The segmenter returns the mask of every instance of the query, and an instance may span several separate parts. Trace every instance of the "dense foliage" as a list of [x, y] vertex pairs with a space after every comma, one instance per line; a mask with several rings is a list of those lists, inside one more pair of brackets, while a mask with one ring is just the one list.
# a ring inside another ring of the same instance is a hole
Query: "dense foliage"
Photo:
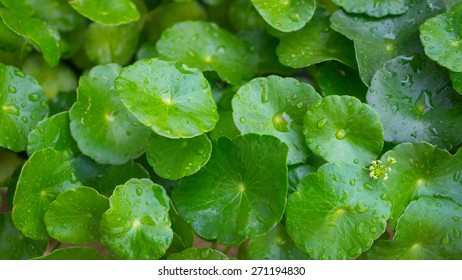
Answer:
[[462, 259], [462, 0], [83, 0], [0, 0], [0, 259], [390, 259]]

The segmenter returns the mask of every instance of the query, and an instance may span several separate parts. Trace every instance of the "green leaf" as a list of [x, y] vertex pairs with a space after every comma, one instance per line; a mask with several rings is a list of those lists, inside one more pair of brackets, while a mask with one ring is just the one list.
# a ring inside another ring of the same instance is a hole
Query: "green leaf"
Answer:
[[45, 148], [51, 148], [55, 150], [63, 152], [70, 157], [78, 155], [80, 152], [75, 141], [72, 137], [69, 126], [69, 112], [63, 112], [46, 119], [45, 119], [39, 123], [35, 129], [31, 131], [28, 137], [28, 144], [27, 151], [28, 155], [31, 155], [38, 150]]
[[302, 133], [303, 127], [303, 117], [307, 109], [316, 101], [320, 98], [311, 85], [305, 83], [301, 83], [292, 78], [283, 78], [276, 76], [271, 76], [264, 78], [257, 78], [242, 86], [232, 100], [234, 121], [237, 127], [242, 134], [253, 133], [271, 135], [276, 137], [283, 142], [287, 144], [289, 148], [288, 163], [293, 164], [304, 161], [308, 155], [308, 151], [304, 143], [304, 138]]
[[230, 245], [240, 244], [247, 238], [267, 232], [281, 220], [286, 202], [287, 188], [287, 169], [286, 165], [287, 149], [286, 145], [273, 136], [249, 134], [242, 136], [238, 136], [232, 141], [227, 138], [221, 138], [212, 142], [212, 155], [206, 166], [199, 172], [189, 177], [184, 178], [173, 190], [173, 198], [179, 214], [193, 229], [197, 234], [206, 239], [211, 240], [217, 239], [219, 243]]
[[277, 52], [280, 62], [284, 65], [295, 68], [300, 68], [310, 66], [325, 61], [332, 60], [336, 60], [356, 69], [356, 63], [353, 43], [349, 39], [330, 28], [329, 14], [320, 10], [313, 18], [303, 29], [286, 34], [281, 34], [280, 39], [280, 43], [277, 48]]
[[189, 248], [179, 253], [175, 253], [170, 255], [167, 260], [229, 260], [229, 258], [221, 252], [210, 248]]
[[394, 227], [397, 221], [405, 207], [413, 200], [421, 196], [432, 196], [437, 195], [451, 198], [462, 205], [462, 152], [453, 156], [446, 151], [424, 142], [418, 143], [404, 143], [397, 146], [382, 156], [382, 162], [386, 162], [389, 157], [394, 158], [397, 162], [391, 166], [392, 170], [388, 175], [388, 180], [385, 182], [387, 195], [392, 203], [391, 218], [391, 223]]
[[161, 56], [174, 60], [178, 60], [192, 67], [196, 67], [202, 71], [216, 71], [222, 80], [234, 84], [238, 84], [253, 77], [257, 72], [258, 57], [251, 48], [249, 44], [239, 39], [231, 33], [215, 24], [215, 23], [195, 21], [187, 21], [176, 24], [172, 27], [164, 31], [160, 39], [157, 43], [157, 49]]
[[306, 113], [304, 119], [304, 129], [303, 133], [306, 138], [306, 142], [308, 146], [313, 152], [329, 162], [346, 162], [358, 164], [361, 166], [366, 166], [379, 155], [383, 147], [383, 128], [378, 115], [369, 105], [362, 103], [354, 97], [346, 96], [333, 96], [324, 97], [322, 100], [316, 102]]
[[125, 68], [117, 79], [115, 85], [121, 100], [128, 109], [140, 122], [149, 127], [158, 134], [170, 138], [189, 138], [200, 135], [213, 129], [218, 119], [218, 115], [216, 105], [212, 95], [210, 87], [201, 72], [178, 62], [171, 62], [155, 58], [136, 61], [134, 65]]
[[91, 159], [81, 154], [80, 156], [72, 160], [73, 164], [74, 164], [77, 176], [84, 186], [95, 188], [100, 193], [108, 197], [112, 194], [113, 190], [116, 186], [124, 183], [132, 178], [149, 178], [149, 173], [138, 163], [131, 161], [121, 165], [102, 165], [98, 164]]
[[229, 20], [232, 25], [235, 29], [240, 31], [245, 30], [261, 30], [266, 28], [266, 23], [252, 4], [250, 0], [236, 0], [231, 3], [229, 9]]
[[302, 179], [307, 175], [311, 173], [315, 173], [317, 168], [313, 166], [301, 163], [302, 164], [292, 165], [288, 167], [288, 174], [289, 190], [289, 194], [295, 192], [297, 186]]
[[43, 220], [45, 213], [48, 209], [51, 202], [61, 193], [67, 190], [79, 187], [80, 183], [75, 174], [74, 167], [65, 154], [48, 148], [45, 148], [34, 153], [25, 164], [19, 178], [14, 198], [12, 215], [16, 227], [27, 237], [38, 240], [45, 240], [49, 237]]
[[167, 251], [167, 255], [183, 251], [185, 249], [193, 247], [195, 240], [195, 235], [193, 231], [189, 226], [178, 214], [176, 210], [173, 205], [171, 205], [170, 212], [170, 217], [172, 225], [173, 237], [172, 242], [170, 246]]
[[146, 151], [148, 138], [151, 132], [139, 123], [133, 115], [131, 115], [122, 103], [115, 89], [114, 80], [118, 77], [122, 70], [121, 66], [114, 64], [104, 65], [96, 66], [86, 75], [81, 76], [79, 84], [77, 100], [70, 110], [70, 127], [72, 135], [76, 140], [81, 151], [99, 163], [104, 164], [122, 164], [127, 162], [131, 159], [137, 158]]
[[49, 255], [36, 258], [34, 259], [36, 260], [102, 260], [101, 254], [94, 248], [90, 247], [68, 247], [66, 248], [58, 249], [53, 251]]
[[69, 0], [69, 4], [78, 12], [84, 16], [92, 20], [101, 24], [112, 25], [117, 25], [130, 22], [136, 21], [139, 19], [140, 15], [135, 4], [129, 0]]
[[14, 227], [13, 221], [11, 217], [11, 213], [4, 213], [0, 215], [0, 260], [23, 260], [28, 259], [42, 255], [46, 249], [48, 245], [48, 241], [40, 241], [32, 240], [26, 237], [19, 231]]
[[128, 64], [133, 56], [137, 51], [139, 39], [139, 32], [135, 23], [115, 26], [108, 26], [96, 23], [92, 23], [85, 32], [84, 39], [84, 49], [90, 61], [100, 64], [117, 63], [124, 65]]
[[348, 163], [329, 163], [320, 167], [316, 174], [310, 174], [302, 179], [298, 186], [298, 190], [289, 197], [286, 213], [286, 220], [287, 231], [300, 249], [316, 259], [353, 259], [357, 257], [363, 252], [369, 249], [375, 239], [379, 238], [386, 228], [386, 222], [390, 214], [390, 203], [382, 199], [384, 186], [382, 182], [371, 179], [368, 175], [367, 170], [356, 165]]
[[319, 76], [317, 77], [317, 81], [322, 92], [323, 96], [334, 95], [345, 95], [354, 96], [360, 100], [365, 102], [365, 96], [368, 89], [361, 80], [358, 72], [345, 65], [335, 61], [331, 61], [319, 67]]
[[450, 78], [452, 82], [452, 85], [454, 89], [455, 90], [460, 94], [462, 95], [462, 73], [454, 72], [450, 71], [449, 74]]
[[304, 26], [312, 17], [316, 8], [316, 0], [275, 0], [271, 1], [261, 0], [251, 0], [253, 5], [267, 23], [278, 30], [285, 32], [290, 32], [298, 30]]
[[150, 140], [149, 148], [146, 155], [149, 163], [153, 168], [156, 174], [163, 178], [174, 180], [182, 178], [193, 174], [200, 170], [207, 162], [210, 158], [212, 146], [208, 138], [204, 133], [202, 135], [187, 139], [171, 139], [156, 135], [153, 135]]
[[450, 81], [445, 70], [423, 56], [416, 55], [411, 57], [400, 56], [388, 62], [375, 74], [367, 95], [367, 101], [379, 114], [384, 127], [385, 141], [396, 143], [406, 142], [427, 141], [440, 147], [449, 149], [462, 141], [462, 116], [460, 112], [462, 108], [462, 99], [454, 91], [450, 85]]
[[10, 11], [0, 7], [0, 14], [6, 26], [19, 35], [25, 36], [27, 38], [37, 45], [42, 53], [45, 60], [51, 67], [56, 66], [59, 62], [61, 54], [59, 45], [60, 37], [58, 31], [51, 27], [44, 21], [37, 18], [30, 17], [26, 17], [19, 12]]
[[410, 55], [417, 52], [421, 52], [422, 48], [419, 42], [419, 37], [418, 28], [425, 20], [444, 11], [445, 7], [441, 0], [411, 0], [408, 11], [401, 16], [389, 17], [378, 19], [374, 19], [358, 15], [347, 14], [342, 10], [337, 10], [331, 17], [331, 27], [354, 41], [355, 48], [359, 71], [361, 78], [366, 85], [369, 85], [374, 73], [381, 68], [384, 63], [393, 58], [399, 55]]
[[219, 138], [222, 137], [226, 137], [230, 139], [232, 139], [237, 136], [241, 134], [240, 133], [236, 126], [234, 122], [233, 115], [232, 111], [218, 109], [219, 117], [219, 119], [215, 127], [212, 131], [210, 131], [208, 135], [209, 135], [210, 139], [214, 140]]
[[395, 259], [404, 260], [408, 259], [415, 260], [436, 260], [453, 259], [460, 260], [462, 257], [462, 241], [461, 237], [462, 225], [462, 210], [460, 205], [449, 199], [436, 197], [422, 197], [417, 200], [412, 201], [406, 208], [404, 212], [399, 219], [396, 229], [396, 235], [392, 241], [380, 241], [374, 245], [368, 255], [370, 259]]
[[110, 209], [103, 214], [100, 224], [101, 237], [104, 245], [114, 254], [123, 259], [157, 259], [164, 255], [172, 240], [173, 236], [169, 214], [170, 203], [165, 191], [160, 185], [155, 184], [147, 179], [132, 179], [123, 185], [117, 186], [113, 194], [110, 198]]
[[455, 72], [462, 72], [462, 2], [452, 7], [452, 8], [449, 12], [436, 16], [428, 20], [420, 26], [420, 38], [425, 50], [426, 55], [443, 66]]
[[[15, 172], [15, 171], [23, 162], [23, 160], [20, 155], [9, 150], [8, 149], [0, 148], [0, 186], [4, 186], [4, 184], [7, 185], [7, 183], [6, 182], [10, 180], [12, 175], [13, 177]], [[1, 202], [1, 197], [0, 200], [0, 206], [2, 205]]]
[[331, 0], [336, 4], [342, 7], [346, 11], [350, 13], [356, 13], [365, 14], [372, 17], [382, 17], [390, 15], [400, 15], [405, 13], [409, 8], [409, 0], [385, 0], [387, 1], [379, 0]]
[[308, 255], [300, 251], [295, 245], [286, 232], [286, 228], [279, 224], [268, 232], [266, 234], [252, 238], [247, 246], [245, 258], [252, 260], [304, 260], [309, 259]]
[[99, 222], [103, 213], [109, 208], [109, 202], [107, 198], [101, 195], [95, 189], [84, 187], [80, 187], [73, 190], [67, 190], [56, 197], [56, 200], [51, 203], [44, 217], [47, 230], [51, 237], [62, 243], [82, 244], [89, 243], [93, 243], [99, 241]]
[[48, 106], [43, 91], [35, 79], [12, 66], [7, 66], [0, 63], [0, 128], [0, 146], [17, 152], [26, 150], [27, 144], [27, 137], [30, 131], [36, 126], [38, 122], [46, 116], [48, 112]]

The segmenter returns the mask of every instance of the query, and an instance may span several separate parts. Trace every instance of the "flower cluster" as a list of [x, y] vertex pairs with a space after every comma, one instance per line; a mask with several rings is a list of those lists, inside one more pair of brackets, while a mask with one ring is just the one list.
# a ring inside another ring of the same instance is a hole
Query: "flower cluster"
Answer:
[[369, 168], [370, 171], [369, 176], [374, 179], [378, 179], [382, 176], [383, 180], [387, 180], [388, 178], [388, 173], [392, 171], [390, 165], [395, 163], [396, 161], [394, 158], [390, 157], [387, 158], [387, 162], [386, 164], [382, 166], [382, 161], [380, 160], [374, 160], [373, 159], [372, 164]]

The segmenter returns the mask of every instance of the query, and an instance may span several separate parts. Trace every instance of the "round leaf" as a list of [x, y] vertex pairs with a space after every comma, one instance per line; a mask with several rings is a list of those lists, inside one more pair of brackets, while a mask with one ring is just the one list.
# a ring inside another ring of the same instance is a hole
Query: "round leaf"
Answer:
[[51, 67], [56, 66], [59, 62], [61, 53], [59, 44], [60, 38], [58, 31], [51, 27], [44, 21], [37, 18], [30, 17], [26, 17], [20, 12], [14, 12], [0, 7], [0, 14], [6, 26], [19, 35], [24, 36], [36, 44], [42, 53], [45, 60]]
[[40, 241], [32, 240], [26, 237], [14, 227], [13, 221], [11, 217], [11, 213], [5, 213], [0, 215], [0, 260], [23, 260], [28, 259], [42, 255], [46, 249], [48, 245], [48, 241]]
[[246, 259], [255, 260], [299, 260], [310, 259], [307, 255], [299, 250], [297, 248], [286, 232], [286, 229], [282, 225], [278, 225], [270, 231], [263, 235], [251, 239], [246, 249]]
[[214, 23], [195, 21], [187, 21], [176, 24], [172, 27], [164, 31], [161, 38], [157, 43], [157, 49], [161, 56], [174, 60], [178, 60], [190, 66], [196, 67], [203, 71], [216, 71], [220, 78], [229, 83], [238, 84], [253, 77], [257, 72], [258, 57], [251, 48], [251, 45], [239, 39], [226, 30], [221, 28]]
[[80, 187], [74, 190], [68, 190], [60, 194], [49, 206], [44, 218], [47, 230], [51, 237], [62, 243], [82, 244], [89, 243], [93, 243], [99, 241], [99, 234], [98, 227], [101, 216], [109, 207], [109, 203], [107, 198], [101, 195], [95, 189], [84, 187]]
[[23, 168], [18, 181], [13, 203], [13, 208], [12, 213], [14, 222], [17, 228], [26, 236], [30, 238], [39, 240], [48, 239], [48, 235], [43, 218], [51, 202], [62, 192], [79, 187], [80, 184], [75, 174], [74, 167], [65, 154], [48, 148], [44, 148], [34, 153], [25, 164]]
[[96, 249], [89, 247], [68, 247], [66, 248], [58, 249], [53, 251], [48, 255], [36, 258], [34, 260], [101, 260], [102, 258], [100, 253]]
[[114, 81], [121, 72], [122, 68], [118, 65], [114, 64], [95, 66], [88, 74], [81, 76], [78, 91], [77, 101], [72, 107], [70, 111], [70, 127], [72, 135], [76, 140], [81, 151], [92, 158], [99, 163], [106, 164], [123, 164], [130, 160], [138, 157], [145, 152], [150, 131], [139, 123], [134, 116], [129, 113], [120, 100], [114, 87]]
[[462, 2], [452, 7], [452, 8], [448, 13], [441, 14], [426, 21], [420, 28], [420, 38], [425, 50], [426, 55], [443, 66], [455, 72], [462, 72]]
[[232, 141], [227, 138], [221, 138], [212, 142], [213, 148], [210, 160], [202, 170], [192, 176], [184, 178], [173, 190], [173, 198], [179, 214], [193, 229], [197, 234], [206, 239], [211, 240], [216, 239], [220, 243], [228, 245], [235, 245], [241, 243], [248, 237], [265, 233], [275, 225], [282, 217], [286, 201], [287, 189], [287, 146], [273, 136], [249, 134], [242, 136], [238, 136]]
[[128, 109], [140, 122], [149, 127], [158, 134], [170, 138], [190, 138], [204, 133], [213, 129], [218, 119], [217, 109], [208, 83], [200, 72], [183, 64], [165, 61], [156, 58], [137, 61], [134, 65], [126, 67], [116, 81], [116, 88], [123, 103]]
[[361, 166], [366, 166], [379, 155], [383, 147], [383, 129], [378, 115], [369, 105], [361, 103], [356, 97], [345, 96], [327, 96], [313, 105], [306, 113], [304, 119], [304, 132], [307, 144], [312, 151], [329, 162], [347, 162], [359, 164]]
[[387, 1], [379, 0], [333, 0], [334, 3], [342, 7], [346, 11], [350, 13], [356, 13], [365, 14], [369, 16], [376, 17], [383, 17], [389, 15], [400, 15], [405, 13], [409, 8], [409, 0], [385, 0]]
[[453, 88], [460, 94], [462, 95], [462, 71], [461, 73], [455, 72], [449, 72], [450, 78], [451, 79]]
[[361, 78], [366, 85], [369, 85], [372, 78], [375, 72], [382, 67], [385, 62], [399, 55], [410, 55], [417, 52], [420, 52], [422, 48], [419, 42], [419, 37], [418, 28], [425, 20], [442, 12], [446, 9], [442, 0], [411, 0], [408, 11], [401, 16], [389, 17], [378, 19], [372, 19], [364, 16], [347, 14], [341, 9], [337, 10], [331, 17], [331, 27], [354, 41], [355, 48], [359, 71]]
[[448, 149], [462, 141], [462, 101], [460, 97], [452, 88], [446, 71], [435, 63], [421, 56], [416, 55], [411, 57], [398, 57], [388, 62], [375, 74], [367, 95], [367, 101], [379, 114], [384, 127], [385, 141], [397, 143], [406, 142], [426, 141], [441, 147]]
[[419, 259], [439, 260], [444, 259], [453, 259], [460, 260], [462, 257], [462, 241], [461, 237], [462, 227], [462, 209], [460, 205], [449, 199], [444, 198], [426, 197], [422, 197], [417, 200], [412, 201], [406, 208], [399, 220], [396, 229], [396, 235], [392, 241], [380, 241], [374, 245], [368, 255], [369, 259], [410, 259], [414, 260]]
[[462, 204], [462, 152], [453, 156], [446, 151], [437, 148], [425, 142], [418, 143], [404, 143], [396, 146], [393, 150], [389, 151], [382, 156], [382, 162], [386, 162], [389, 157], [394, 158], [397, 162], [391, 166], [392, 170], [388, 175], [388, 180], [385, 182], [387, 195], [392, 203], [391, 216], [391, 224], [394, 226], [397, 220], [406, 206], [413, 200], [424, 195], [432, 196], [436, 195], [449, 197], [461, 204]]
[[132, 1], [128, 0], [70, 0], [69, 3], [73, 8], [81, 14], [90, 19], [94, 21], [102, 24], [111, 25], [116, 25], [136, 21], [139, 19], [140, 15], [135, 5]]
[[355, 258], [368, 249], [372, 244], [385, 230], [387, 220], [390, 214], [390, 203], [384, 200], [383, 184], [370, 178], [366, 169], [350, 163], [329, 163], [320, 167], [316, 174], [310, 174], [303, 178], [298, 186], [298, 190], [289, 197], [286, 213], [286, 220], [287, 231], [299, 248], [315, 259], [336, 259]]
[[72, 137], [69, 126], [69, 112], [62, 112], [40, 122], [34, 130], [32, 130], [28, 136], [28, 144], [27, 151], [28, 155], [31, 155], [38, 150], [45, 148], [51, 148], [55, 150], [63, 152], [70, 156], [78, 155], [80, 152], [75, 141]]
[[101, 237], [104, 245], [114, 254], [123, 259], [157, 259], [164, 255], [172, 240], [173, 236], [169, 214], [170, 203], [165, 191], [161, 186], [153, 183], [148, 179], [132, 179], [123, 185], [117, 186], [113, 194], [110, 198], [110, 208], [103, 215], [100, 224]]
[[278, 30], [285, 32], [290, 32], [298, 30], [304, 26], [312, 17], [316, 8], [316, 0], [275, 0], [271, 1], [261, 0], [251, 0], [253, 5], [267, 23]]
[[17, 152], [26, 150], [27, 144], [27, 136], [37, 123], [47, 115], [48, 111], [48, 106], [43, 91], [40, 87], [35, 79], [16, 68], [11, 66], [7, 66], [0, 63], [0, 141], [0, 146], [4, 147]]
[[305, 83], [301, 83], [292, 78], [283, 78], [276, 76], [271, 76], [264, 78], [256, 78], [240, 88], [232, 101], [234, 122], [241, 133], [245, 134], [252, 133], [271, 135], [276, 137], [289, 146], [288, 163], [293, 164], [304, 161], [308, 155], [308, 151], [304, 143], [304, 138], [302, 133], [303, 117], [307, 109], [316, 101], [320, 98], [311, 85]]
[[221, 252], [210, 248], [189, 248], [179, 253], [175, 253], [170, 255], [167, 260], [229, 260], [229, 258]]
[[356, 63], [353, 43], [349, 39], [342, 35], [331, 29], [328, 14], [324, 12], [319, 12], [314, 17], [303, 29], [280, 36], [280, 43], [277, 48], [277, 52], [279, 59], [283, 65], [295, 68], [300, 68], [310, 66], [324, 61], [333, 60], [339, 61], [351, 67], [356, 68]]
[[212, 146], [209, 140], [205, 134], [193, 138], [185, 139], [171, 139], [156, 135], [151, 138], [149, 148], [146, 155], [149, 163], [153, 168], [156, 174], [163, 178], [174, 180], [194, 174], [206, 164], [210, 157]]
[[229, 8], [229, 20], [235, 30], [241, 31], [246, 30], [256, 30], [263, 31], [267, 25], [266, 23], [254, 7], [250, 4], [250, 0], [237, 0], [232, 2]]

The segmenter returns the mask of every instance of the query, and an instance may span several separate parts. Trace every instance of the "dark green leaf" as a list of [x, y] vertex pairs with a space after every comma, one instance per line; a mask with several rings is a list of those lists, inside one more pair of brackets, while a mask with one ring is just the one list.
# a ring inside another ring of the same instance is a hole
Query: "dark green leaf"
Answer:
[[331, 1], [343, 7], [347, 12], [352, 13], [359, 13], [374, 17], [383, 17], [389, 15], [400, 15], [405, 13], [409, 8], [409, 0], [385, 0], [387, 1], [379, 0], [333, 0]]
[[140, 15], [135, 4], [129, 0], [69, 0], [69, 4], [77, 11], [81, 14], [90, 19], [94, 21], [102, 24], [111, 25], [116, 25], [135, 21], [139, 19]]
[[208, 83], [200, 71], [177, 62], [171, 62], [154, 58], [137, 61], [134, 65], [125, 68], [116, 81], [116, 89], [123, 103], [128, 109], [140, 122], [149, 127], [158, 134], [170, 138], [189, 138], [200, 135], [208, 131], [212, 130], [218, 120], [217, 108]]
[[212, 155], [206, 166], [196, 174], [182, 180], [173, 190], [173, 199], [180, 215], [193, 229], [199, 236], [210, 240], [217, 239], [219, 243], [230, 245], [239, 244], [249, 237], [265, 233], [273, 227], [282, 217], [286, 201], [287, 189], [287, 146], [273, 136], [250, 134], [236, 137], [233, 141], [223, 138], [213, 141]]
[[453, 88], [460, 94], [462, 95], [462, 72], [460, 73], [458, 73], [450, 71], [449, 73], [450, 79], [451, 79]]
[[170, 260], [228, 260], [228, 257], [219, 251], [209, 248], [189, 248], [179, 253], [175, 253], [170, 255], [168, 258]]
[[101, 260], [102, 258], [101, 254], [95, 249], [90, 247], [69, 247], [55, 250], [48, 255], [43, 257], [35, 258], [35, 260]]

